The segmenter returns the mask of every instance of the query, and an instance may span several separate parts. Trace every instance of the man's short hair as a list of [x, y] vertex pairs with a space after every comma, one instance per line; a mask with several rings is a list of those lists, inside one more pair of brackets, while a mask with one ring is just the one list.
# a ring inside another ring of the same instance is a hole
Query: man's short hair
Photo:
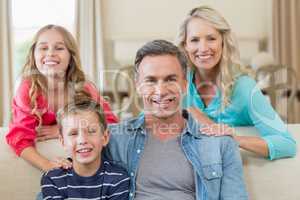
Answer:
[[62, 133], [62, 121], [66, 116], [74, 114], [78, 114], [81, 111], [89, 111], [94, 112], [97, 116], [98, 117], [99, 125], [102, 129], [102, 131], [106, 130], [107, 126], [107, 124], [103, 110], [100, 104], [89, 97], [84, 95], [75, 95], [74, 100], [69, 103], [59, 110], [56, 115], [57, 123], [59, 127], [60, 133], [61, 135]]
[[149, 56], [169, 55], [176, 56], [181, 66], [185, 77], [187, 70], [187, 60], [185, 54], [176, 46], [170, 42], [165, 40], [154, 40], [147, 43], [138, 50], [136, 54], [135, 63], [135, 77], [139, 76], [138, 75], [138, 68], [144, 57]]

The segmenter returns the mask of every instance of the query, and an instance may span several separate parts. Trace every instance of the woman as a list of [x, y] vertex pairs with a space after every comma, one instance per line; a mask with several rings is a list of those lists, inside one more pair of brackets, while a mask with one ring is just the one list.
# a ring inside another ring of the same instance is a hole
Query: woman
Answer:
[[[254, 126], [258, 129], [260, 136], [242, 136], [234, 135], [232, 131], [219, 132], [231, 135], [238, 142], [240, 147], [247, 150], [268, 158], [271, 160], [286, 157], [293, 157], [296, 153], [296, 143], [287, 130], [285, 125], [278, 115], [256, 85], [256, 82], [249, 76], [250, 72], [240, 63], [239, 52], [233, 34], [229, 25], [225, 19], [215, 10], [209, 7], [201, 6], [190, 11], [188, 15], [184, 20], [180, 27], [177, 39], [177, 44], [186, 54], [190, 62], [190, 69], [187, 76], [188, 82], [188, 89], [185, 101], [185, 105], [192, 114], [202, 123], [210, 122], [202, 116], [207, 116], [216, 123], [222, 123], [231, 126]], [[209, 128], [205, 128], [201, 132], [209, 134]], [[217, 130], [216, 135], [219, 134]]]

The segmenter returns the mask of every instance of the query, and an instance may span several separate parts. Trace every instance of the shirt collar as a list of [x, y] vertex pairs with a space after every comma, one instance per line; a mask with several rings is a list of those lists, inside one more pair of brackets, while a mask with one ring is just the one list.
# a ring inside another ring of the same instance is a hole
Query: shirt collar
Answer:
[[[125, 123], [127, 127], [128, 132], [129, 131], [133, 131], [136, 132], [138, 130], [143, 130], [145, 126], [145, 117], [143, 112], [141, 112], [134, 120], [130, 120], [126, 122]], [[145, 134], [145, 131], [140, 131], [144, 134]]]
[[187, 110], [183, 110], [183, 116], [186, 120], [186, 126], [183, 131], [183, 134], [189, 134], [195, 137], [200, 139], [201, 137], [202, 139], [203, 134], [200, 133], [200, 129], [202, 126], [201, 124], [197, 122]]
[[[182, 112], [183, 117], [186, 121], [186, 125], [182, 133], [185, 134], [189, 134], [199, 139], [204, 135], [200, 133], [200, 129], [202, 125], [197, 122], [188, 111], [184, 109]], [[144, 130], [145, 128], [145, 116], [143, 112], [139, 114], [139, 115], [128, 128], [129, 129], [132, 131], [140, 130]], [[146, 134], [146, 131], [141, 131], [142, 134]]]

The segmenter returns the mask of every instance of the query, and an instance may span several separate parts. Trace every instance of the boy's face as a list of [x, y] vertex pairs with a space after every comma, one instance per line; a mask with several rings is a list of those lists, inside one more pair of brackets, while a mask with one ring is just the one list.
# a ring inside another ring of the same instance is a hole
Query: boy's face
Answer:
[[72, 154], [73, 165], [83, 166], [92, 166], [100, 164], [100, 157], [103, 146], [106, 146], [109, 140], [109, 137], [107, 131], [103, 132], [103, 128], [100, 126], [97, 114], [95, 112], [87, 111], [81, 111], [76, 114], [70, 114], [62, 119], [62, 136], [61, 140], [64, 147], [71, 156]]

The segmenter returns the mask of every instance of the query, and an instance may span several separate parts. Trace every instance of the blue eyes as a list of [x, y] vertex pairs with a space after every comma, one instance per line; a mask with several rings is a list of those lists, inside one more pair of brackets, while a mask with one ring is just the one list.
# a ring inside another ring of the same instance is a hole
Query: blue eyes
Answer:
[[[41, 51], [46, 51], [50, 48], [46, 47], [39, 47], [38, 49]], [[60, 51], [65, 50], [65, 47], [55, 47], [55, 51], [56, 50]]]
[[[213, 37], [209, 37], [204, 40], [210, 41], [214, 41], [217, 39]], [[195, 41], [195, 43], [201, 41], [197, 38], [192, 39], [190, 41], [194, 43]]]

